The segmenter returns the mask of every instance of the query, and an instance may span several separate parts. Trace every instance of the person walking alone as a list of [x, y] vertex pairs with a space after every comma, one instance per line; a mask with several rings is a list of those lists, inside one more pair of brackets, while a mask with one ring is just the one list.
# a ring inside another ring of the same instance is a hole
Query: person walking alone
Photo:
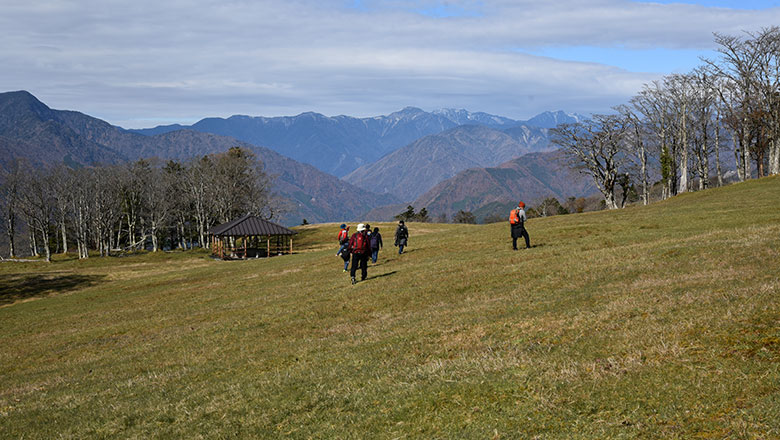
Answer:
[[356, 284], [356, 271], [359, 266], [361, 270], [361, 281], [365, 280], [367, 276], [367, 266], [371, 251], [369, 239], [368, 239], [365, 225], [361, 223], [357, 227], [357, 232], [353, 234], [349, 241], [348, 251], [352, 254], [352, 266], [350, 270], [350, 274], [352, 285]]
[[378, 258], [378, 252], [383, 246], [382, 238], [378, 227], [375, 227], [370, 237], [371, 251], [371, 255], [372, 263], [376, 263]]
[[525, 206], [524, 202], [520, 201], [518, 204], [517, 208], [513, 209], [510, 213], [509, 221], [511, 226], [511, 233], [513, 248], [513, 250], [518, 250], [517, 245], [517, 238], [523, 237], [526, 245], [526, 249], [530, 248], [530, 241], [528, 233], [525, 228], [524, 223], [528, 219], [524, 210]]
[[399, 255], [403, 253], [404, 246], [407, 246], [409, 233], [407, 228], [403, 220], [400, 220], [397, 228], [395, 234], [395, 244], [399, 249]]

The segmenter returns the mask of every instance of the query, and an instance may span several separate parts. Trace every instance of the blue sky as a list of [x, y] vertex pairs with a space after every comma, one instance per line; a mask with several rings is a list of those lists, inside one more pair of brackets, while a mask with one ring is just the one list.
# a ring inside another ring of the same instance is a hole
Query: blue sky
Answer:
[[687, 72], [700, 64], [699, 56], [715, 57], [713, 32], [735, 35], [780, 23], [780, 1], [710, 1], [556, 0], [218, 0], [119, 1], [4, 0], [0, 23], [0, 91], [26, 89], [54, 108], [78, 110], [130, 129], [174, 122], [191, 123], [205, 117], [239, 114], [274, 116], [314, 111], [328, 115], [375, 116], [413, 105], [424, 109], [463, 108], [524, 120], [548, 109], [584, 113], [604, 111], [627, 100], [646, 83], [673, 72]]

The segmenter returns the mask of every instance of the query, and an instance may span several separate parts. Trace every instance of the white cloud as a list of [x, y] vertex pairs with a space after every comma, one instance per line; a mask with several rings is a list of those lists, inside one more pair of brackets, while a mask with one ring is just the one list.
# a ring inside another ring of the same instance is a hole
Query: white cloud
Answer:
[[315, 1], [287, 0], [241, 1], [18, 1], [4, 2], [0, 23], [0, 66], [0, 90], [28, 89], [53, 107], [76, 109], [125, 126], [139, 126], [152, 120], [189, 122], [207, 116], [226, 116], [234, 113], [275, 115], [314, 111], [330, 114], [374, 115], [413, 105], [424, 108], [461, 107], [524, 119], [548, 108], [584, 112], [604, 110], [621, 102], [658, 74], [625, 71], [615, 67], [620, 62], [605, 58], [583, 63], [527, 55], [551, 48], [590, 46], [625, 49], [712, 49], [712, 31], [734, 34], [779, 22], [780, 9], [742, 11], [677, 4], [666, 5], [617, 0], [562, 0], [557, 2], [512, 0], [412, 1], [365, 0], [355, 3], [342, 0]]

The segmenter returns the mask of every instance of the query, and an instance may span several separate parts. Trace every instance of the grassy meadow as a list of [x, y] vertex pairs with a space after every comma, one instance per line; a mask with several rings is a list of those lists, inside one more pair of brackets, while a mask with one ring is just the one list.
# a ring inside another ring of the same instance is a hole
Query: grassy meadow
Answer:
[[780, 178], [775, 177], [684, 195], [651, 206], [530, 220], [527, 224], [534, 248], [512, 252], [508, 224], [478, 225], [410, 224], [409, 252], [399, 256], [392, 247], [394, 224], [379, 224], [386, 246], [365, 282], [352, 286], [336, 253], [336, 224], [299, 227], [295, 255], [245, 261], [215, 261], [204, 252], [157, 253], [82, 261], [60, 256], [52, 263], [0, 263], [0, 437], [33, 439], [132, 438], [473, 438], [477, 439], [738, 438], [780, 438]]

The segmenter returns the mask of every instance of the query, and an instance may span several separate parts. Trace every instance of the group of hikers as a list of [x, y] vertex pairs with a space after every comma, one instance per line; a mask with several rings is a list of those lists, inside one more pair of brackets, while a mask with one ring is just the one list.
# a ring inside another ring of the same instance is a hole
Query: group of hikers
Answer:
[[[367, 276], [367, 269], [369, 257], [373, 263], [377, 263], [379, 251], [383, 246], [382, 237], [378, 227], [374, 227], [373, 232], [369, 224], [361, 223], [357, 225], [356, 231], [351, 237], [349, 234], [349, 226], [341, 223], [338, 238], [340, 247], [336, 255], [341, 257], [344, 261], [344, 272], [350, 271], [350, 276], [352, 284], [356, 284], [356, 272], [359, 267], [361, 271], [361, 281], [365, 280]], [[404, 221], [400, 220], [395, 233], [395, 246], [399, 248], [398, 253], [402, 254], [408, 242], [409, 233]], [[350, 264], [351, 258], [351, 269], [349, 268]]]
[[[373, 263], [377, 263], [379, 250], [384, 246], [378, 226], [372, 230], [369, 224], [357, 224], [356, 232], [350, 236], [349, 232], [350, 226], [341, 223], [338, 238], [340, 247], [336, 255], [341, 257], [344, 262], [344, 272], [349, 271], [352, 285], [357, 283], [356, 277], [357, 269], [361, 269], [361, 281], [366, 280], [369, 257]], [[525, 211], [525, 202], [519, 201], [517, 207], [510, 211], [509, 219], [513, 250], [518, 250], [517, 243], [518, 238], [524, 238], [526, 249], [530, 248], [530, 240], [525, 225], [527, 218]], [[408, 241], [409, 233], [404, 221], [400, 219], [395, 234], [395, 245], [398, 249], [399, 255], [403, 253]]]

